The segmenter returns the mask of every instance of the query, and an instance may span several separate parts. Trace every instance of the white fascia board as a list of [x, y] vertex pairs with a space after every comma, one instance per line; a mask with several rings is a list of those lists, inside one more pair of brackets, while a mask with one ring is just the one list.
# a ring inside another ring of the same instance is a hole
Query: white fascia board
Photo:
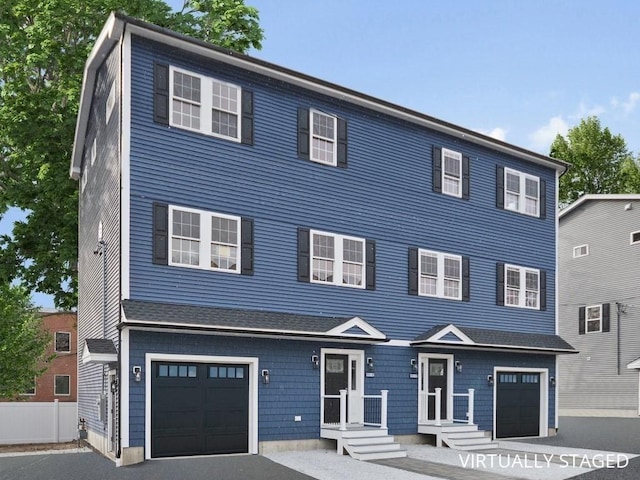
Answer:
[[360, 335], [345, 333], [353, 327], [359, 328], [366, 333], [373, 339], [385, 340], [386, 336], [380, 331], [365, 321], [358, 317], [354, 317], [348, 321], [326, 332], [327, 335], [331, 335], [364, 338]]
[[640, 369], [640, 359], [638, 359], [628, 364], [627, 367], [629, 369]]
[[[475, 345], [476, 343], [466, 335], [458, 328], [455, 325], [451, 324], [446, 327], [440, 331], [423, 341], [426, 342], [431, 342], [452, 344], [456, 344]], [[447, 334], [452, 334], [459, 338], [460, 342], [448, 340], [442, 340]]]
[[559, 211], [558, 217], [561, 218], [572, 211], [576, 208], [585, 203], [592, 200], [604, 200], [633, 201], [640, 201], [640, 194], [585, 194], [578, 199], [570, 205]]

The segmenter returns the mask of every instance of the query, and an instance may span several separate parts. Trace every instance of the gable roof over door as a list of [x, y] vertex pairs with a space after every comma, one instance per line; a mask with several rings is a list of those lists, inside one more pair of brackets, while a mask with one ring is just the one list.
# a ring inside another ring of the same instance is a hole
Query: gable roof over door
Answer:
[[250, 310], [129, 300], [123, 300], [122, 307], [124, 320], [119, 327], [134, 327], [148, 329], [171, 329], [221, 333], [249, 336], [270, 336], [380, 343], [388, 341], [386, 335], [359, 317], [330, 317], [268, 311]]

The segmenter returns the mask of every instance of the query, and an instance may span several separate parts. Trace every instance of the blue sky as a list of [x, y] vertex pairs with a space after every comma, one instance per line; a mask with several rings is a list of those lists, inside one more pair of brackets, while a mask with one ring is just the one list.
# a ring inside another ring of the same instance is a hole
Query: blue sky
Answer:
[[[260, 23], [266, 34], [262, 50], [249, 52], [252, 56], [380, 98], [547, 155], [555, 134], [564, 134], [585, 116], [597, 115], [605, 127], [624, 137], [630, 150], [640, 155], [640, 1], [549, 0], [512, 1], [502, 0], [459, 0], [454, 2], [415, 0], [244, 0], [260, 11]], [[19, 215], [10, 211], [0, 223], [0, 233], [5, 232]], [[34, 303], [46, 307], [54, 306], [50, 297], [36, 294]], [[170, 5], [180, 8], [181, 0], [169, 0]]]

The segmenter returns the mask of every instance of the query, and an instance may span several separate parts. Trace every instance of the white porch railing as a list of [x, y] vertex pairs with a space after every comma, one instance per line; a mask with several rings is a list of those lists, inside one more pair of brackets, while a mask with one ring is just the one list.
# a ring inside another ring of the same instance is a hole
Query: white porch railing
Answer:
[[[361, 396], [363, 409], [363, 425], [377, 427], [383, 429], [387, 429], [387, 418], [388, 390], [381, 390], [379, 395], [365, 395]], [[343, 431], [347, 431], [347, 410], [348, 400], [347, 389], [342, 389], [339, 395], [324, 395], [322, 399], [339, 399], [340, 405], [340, 413], [339, 430]]]
[[[442, 388], [435, 388], [433, 392], [423, 392], [420, 394], [421, 398], [421, 406], [419, 418], [419, 423], [427, 423], [435, 420], [435, 426], [441, 426], [443, 417], [441, 397]], [[462, 419], [452, 418], [452, 422], [461, 422], [470, 424], [474, 424], [474, 389], [468, 389], [467, 393], [454, 393], [453, 398], [467, 398], [467, 407], [466, 418]], [[433, 418], [429, 418], [429, 400], [432, 396], [434, 399], [434, 411]], [[444, 418], [448, 417], [445, 412]]]

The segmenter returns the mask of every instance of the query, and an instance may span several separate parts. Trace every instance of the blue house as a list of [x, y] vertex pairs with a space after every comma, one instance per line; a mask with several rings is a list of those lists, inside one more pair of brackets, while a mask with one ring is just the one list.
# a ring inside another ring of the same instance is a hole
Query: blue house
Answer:
[[575, 351], [556, 334], [556, 211], [558, 178], [567, 168], [562, 162], [355, 91], [171, 32], [132, 18], [112, 14], [87, 61], [70, 175], [80, 181], [78, 336], [83, 352], [79, 367], [79, 414], [86, 422], [89, 443], [121, 463], [163, 457], [331, 446], [361, 459], [404, 455], [401, 444], [431, 438], [455, 448], [479, 448], [498, 438], [551, 435], [557, 426], [557, 355]]

